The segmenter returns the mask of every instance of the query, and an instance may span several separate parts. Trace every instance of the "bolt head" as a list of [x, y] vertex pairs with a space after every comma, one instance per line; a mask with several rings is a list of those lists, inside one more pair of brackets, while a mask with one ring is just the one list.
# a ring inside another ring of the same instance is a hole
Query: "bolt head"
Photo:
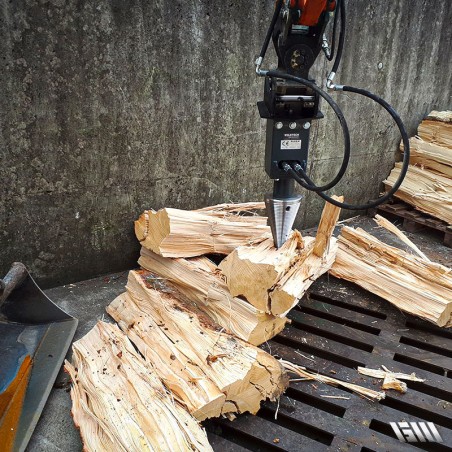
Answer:
[[275, 125], [276, 129], [282, 129], [283, 125], [283, 123], [281, 122], [277, 122]]
[[303, 124], [303, 128], [306, 130], [307, 130], [311, 127], [311, 123], [310, 122], [306, 122]]

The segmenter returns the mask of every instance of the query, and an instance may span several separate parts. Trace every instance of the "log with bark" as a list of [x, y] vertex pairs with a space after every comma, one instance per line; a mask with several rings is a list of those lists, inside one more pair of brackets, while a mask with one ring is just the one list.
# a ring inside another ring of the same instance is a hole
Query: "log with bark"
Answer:
[[353, 282], [388, 301], [400, 309], [411, 314], [422, 318], [442, 327], [452, 327], [452, 270], [437, 263], [433, 263], [392, 246], [387, 245], [363, 230], [344, 227], [338, 240], [339, 248], [335, 262], [330, 272], [334, 276]]
[[[452, 179], [416, 166], [410, 165], [408, 172], [401, 186], [394, 196], [412, 205], [417, 209], [431, 215], [452, 225]], [[395, 167], [384, 182], [385, 186], [388, 188], [393, 186], [399, 175], [401, 170], [401, 163], [396, 163]]]
[[71, 391], [71, 396], [73, 403], [72, 412], [75, 423], [80, 430], [86, 451], [100, 452], [121, 451], [127, 452], [152, 451], [211, 451], [205, 432], [194, 417], [190, 415], [180, 403], [171, 396], [158, 377], [154, 366], [139, 355], [125, 334], [115, 325], [99, 322], [87, 335], [73, 344], [73, 364], [65, 362], [65, 369], [70, 374], [73, 384]]
[[147, 270], [155, 273], [171, 282], [179, 291], [215, 322], [242, 339], [255, 345], [260, 345], [278, 334], [284, 327], [287, 319], [270, 315], [257, 309], [242, 299], [232, 296], [217, 267], [213, 262], [204, 257], [189, 259], [176, 259], [166, 258], [142, 247], [141, 254], [138, 262], [140, 266]]
[[229, 254], [233, 249], [250, 241], [270, 231], [267, 225], [267, 218], [259, 215], [239, 215], [242, 213], [260, 210], [264, 207], [263, 203], [245, 203], [243, 204], [225, 204], [209, 207], [195, 211], [188, 211], [179, 209], [165, 208], [158, 211], [150, 210], [145, 211], [135, 223], [135, 233], [142, 246], [156, 253], [166, 257], [192, 257], [210, 253]]
[[280, 363], [269, 354], [229, 333], [196, 308], [180, 291], [151, 272], [141, 270], [130, 272], [125, 293], [116, 298], [106, 310], [112, 316], [145, 358], [156, 370], [158, 376], [172, 393], [175, 399], [184, 405], [192, 415], [199, 420], [231, 413], [257, 412], [264, 399], [276, 400], [286, 388], [288, 379]]
[[[229, 289], [234, 296], [243, 296], [250, 303], [258, 309], [274, 315], [284, 315], [297, 304], [299, 300], [314, 281], [329, 269], [333, 263], [337, 247], [332, 234], [340, 213], [340, 209], [327, 202], [323, 212], [315, 239], [311, 237], [302, 238], [298, 231], [293, 231], [284, 245], [277, 250], [274, 246], [271, 236], [266, 236], [247, 245], [239, 247], [223, 260], [219, 266], [226, 279]], [[344, 197], [333, 197], [341, 202]]]

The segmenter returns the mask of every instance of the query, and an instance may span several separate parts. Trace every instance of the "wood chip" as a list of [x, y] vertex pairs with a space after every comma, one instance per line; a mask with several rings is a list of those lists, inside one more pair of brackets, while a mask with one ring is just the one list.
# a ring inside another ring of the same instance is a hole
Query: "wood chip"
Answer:
[[342, 387], [348, 389], [357, 394], [372, 401], [378, 401], [384, 399], [386, 395], [384, 391], [378, 392], [355, 384], [346, 382], [327, 376], [309, 371], [303, 367], [281, 359], [280, 361], [287, 371], [294, 373], [299, 376], [308, 379], [324, 383], [336, 387]]
[[394, 372], [387, 370], [376, 369], [372, 369], [364, 367], [358, 367], [358, 372], [363, 375], [369, 376], [374, 378], [383, 379], [388, 375], [390, 375], [400, 380], [404, 380], [420, 382], [424, 382], [426, 380], [416, 377], [415, 373], [409, 374]]

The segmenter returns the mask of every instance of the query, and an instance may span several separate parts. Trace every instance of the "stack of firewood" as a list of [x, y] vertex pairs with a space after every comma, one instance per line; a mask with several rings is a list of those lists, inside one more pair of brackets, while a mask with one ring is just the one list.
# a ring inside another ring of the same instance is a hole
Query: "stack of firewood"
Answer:
[[[399, 198], [423, 212], [431, 215], [451, 225], [452, 221], [452, 111], [439, 112], [433, 111], [419, 126], [417, 136], [410, 139], [410, 147], [411, 151], [410, 166], [406, 178], [395, 196]], [[387, 188], [392, 187], [400, 174], [401, 168], [401, 163], [397, 163], [395, 167], [385, 182]]]
[[[316, 237], [303, 237], [295, 230], [282, 248], [275, 250], [266, 218], [255, 213], [264, 208], [263, 202], [215, 206], [195, 211], [166, 208], [158, 211], [145, 211], [135, 223], [136, 236], [142, 245], [139, 270], [130, 271], [125, 292], [116, 298], [106, 309], [118, 326], [99, 322], [93, 330], [74, 344], [73, 364], [65, 363], [72, 380], [73, 418], [80, 430], [86, 450], [209, 450], [208, 441], [197, 421], [220, 416], [232, 417], [243, 412], [257, 413], [263, 400], [276, 400], [288, 386], [288, 378], [283, 364], [256, 346], [272, 338], [282, 330], [287, 321], [286, 315], [316, 278], [331, 268], [337, 252], [336, 239], [331, 236], [341, 210], [329, 204], [325, 207]], [[218, 266], [210, 259], [212, 255], [222, 263]]]

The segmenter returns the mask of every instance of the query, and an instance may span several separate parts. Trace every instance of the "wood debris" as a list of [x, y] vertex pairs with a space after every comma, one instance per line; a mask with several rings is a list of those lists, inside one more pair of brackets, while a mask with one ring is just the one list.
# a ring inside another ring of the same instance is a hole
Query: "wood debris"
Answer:
[[146, 210], [135, 223], [135, 233], [142, 246], [156, 253], [166, 257], [192, 257], [211, 253], [228, 254], [238, 247], [270, 231], [266, 217], [255, 215], [240, 216], [239, 213], [262, 208], [264, 203], [245, 203], [243, 204], [224, 204], [193, 211], [169, 208], [165, 208], [158, 211]]
[[385, 218], [377, 214], [374, 218], [377, 224], [395, 235], [403, 242], [406, 244], [414, 251], [423, 259], [429, 261], [431, 261], [404, 233], [392, 223]]
[[379, 379], [383, 379], [389, 375], [400, 380], [404, 380], [420, 382], [424, 382], [426, 380], [416, 377], [415, 373], [408, 374], [404, 373], [397, 372], [393, 372], [388, 369], [384, 366], [382, 366], [382, 369], [372, 369], [364, 367], [358, 367], [357, 371], [361, 374], [371, 377]]
[[350, 397], [341, 396], [327, 395], [320, 395], [320, 397], [334, 399], [346, 400], [350, 400]]
[[99, 452], [122, 451], [126, 452], [153, 451], [211, 451], [206, 434], [193, 417], [175, 400], [171, 396], [158, 377], [155, 368], [137, 353], [128, 339], [115, 325], [99, 322], [87, 335], [73, 344], [73, 364], [65, 362], [65, 368], [72, 378], [73, 384], [71, 395], [73, 403], [72, 411], [74, 420], [81, 433], [84, 444], [84, 450]]
[[339, 247], [335, 263], [329, 272], [334, 276], [353, 282], [390, 302], [400, 309], [411, 314], [427, 320], [439, 326], [448, 327], [452, 326], [452, 270], [440, 264], [431, 262], [397, 248], [385, 244], [360, 228], [356, 229], [344, 226], [338, 239]]
[[358, 367], [358, 371], [360, 374], [368, 376], [379, 379], [383, 379], [382, 389], [386, 390], [389, 389], [393, 389], [403, 393], [407, 393], [407, 385], [402, 380], [414, 381], [419, 382], [423, 382], [426, 380], [416, 377], [415, 373], [409, 374], [402, 373], [389, 371], [385, 366], [382, 366], [382, 370], [380, 369], [371, 369], [363, 367]]
[[[294, 231], [282, 247], [275, 249], [271, 236], [264, 237], [237, 248], [221, 262], [219, 267], [224, 275], [231, 294], [235, 296], [242, 296], [255, 307], [270, 314], [284, 316], [297, 304], [299, 300], [314, 281], [331, 267], [334, 261], [337, 249], [336, 240], [332, 234], [340, 213], [340, 209], [326, 202], [315, 239], [311, 237], [302, 238], [298, 231]], [[338, 201], [343, 201], [343, 197], [335, 197]]]
[[193, 416], [200, 420], [229, 413], [257, 412], [264, 399], [276, 400], [286, 388], [288, 380], [280, 363], [266, 352], [228, 333], [218, 325], [213, 323], [207, 316], [195, 308], [189, 300], [175, 288], [167, 285], [156, 290], [153, 283], [154, 275], [146, 271], [130, 271], [126, 288], [127, 292], [119, 296], [108, 306], [107, 311], [117, 322], [147, 361], [153, 365], [157, 375], [171, 392], [176, 400], [184, 405]]
[[385, 398], [386, 395], [384, 391], [376, 391], [351, 383], [343, 381], [327, 376], [317, 373], [312, 372], [303, 367], [281, 359], [280, 361], [287, 371], [295, 374], [307, 380], [313, 380], [327, 384], [336, 387], [342, 387], [348, 389], [357, 394], [373, 401], [379, 401]]
[[[401, 199], [421, 211], [446, 222], [452, 225], [452, 111], [433, 112], [419, 125], [418, 136], [410, 139], [410, 163], [407, 175], [401, 186], [394, 196]], [[388, 189], [393, 186], [401, 171], [401, 163], [397, 163], [395, 167], [384, 183]]]
[[215, 322], [242, 339], [247, 341], [254, 345], [260, 345], [278, 334], [284, 327], [287, 319], [271, 315], [259, 310], [241, 298], [232, 296], [226, 284], [222, 278], [216, 265], [205, 257], [190, 259], [171, 259], [160, 256], [142, 247], [139, 263], [145, 269], [152, 272], [169, 281], [187, 298]]

